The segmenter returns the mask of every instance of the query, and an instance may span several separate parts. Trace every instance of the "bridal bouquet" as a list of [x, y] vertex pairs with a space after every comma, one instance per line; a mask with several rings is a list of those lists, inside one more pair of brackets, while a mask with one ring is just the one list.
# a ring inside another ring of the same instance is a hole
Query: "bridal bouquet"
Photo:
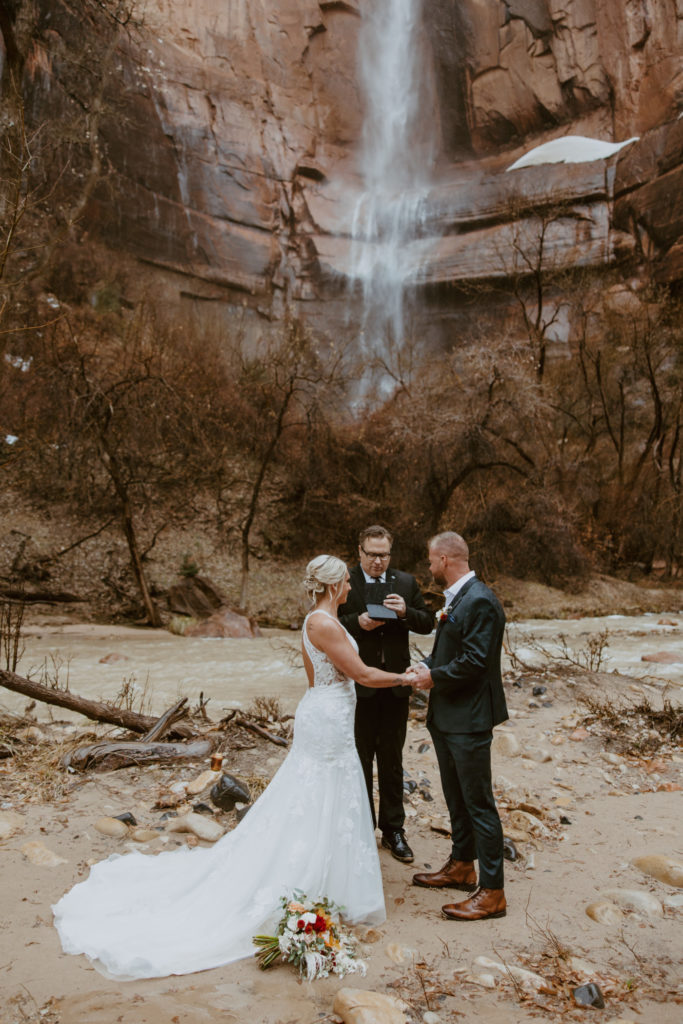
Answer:
[[286, 962], [294, 963], [298, 967], [300, 976], [310, 981], [333, 973], [342, 977], [346, 974], [355, 972], [366, 973], [366, 964], [355, 956], [355, 940], [340, 925], [338, 915], [340, 909], [326, 899], [311, 901], [302, 893], [295, 891], [291, 897], [283, 897], [281, 901], [283, 912], [275, 935], [255, 935], [253, 941], [258, 948], [255, 954], [262, 969], [267, 969], [280, 957]]

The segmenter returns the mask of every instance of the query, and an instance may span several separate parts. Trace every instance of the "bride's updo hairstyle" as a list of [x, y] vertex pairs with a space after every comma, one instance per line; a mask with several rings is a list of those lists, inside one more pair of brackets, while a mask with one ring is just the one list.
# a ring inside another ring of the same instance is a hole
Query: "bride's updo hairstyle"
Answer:
[[334, 588], [343, 582], [347, 569], [346, 564], [340, 559], [331, 555], [319, 555], [308, 563], [303, 585], [307, 596], [311, 603], [315, 604], [320, 596], [324, 594], [328, 587]]

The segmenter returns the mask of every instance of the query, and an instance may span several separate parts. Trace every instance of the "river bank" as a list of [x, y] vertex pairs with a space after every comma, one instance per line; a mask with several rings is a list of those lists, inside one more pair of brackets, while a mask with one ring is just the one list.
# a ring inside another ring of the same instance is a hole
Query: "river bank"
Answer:
[[[652, 854], [683, 862], [680, 829], [681, 750], [647, 713], [669, 701], [680, 707], [683, 662], [642, 662], [643, 655], [681, 650], [683, 617], [671, 608], [668, 614], [556, 620], [529, 619], [509, 627], [505, 662], [510, 721], [495, 731], [494, 788], [506, 831], [516, 847], [517, 858], [507, 864], [508, 917], [464, 929], [438, 915], [451, 894], [414, 889], [412, 871], [438, 867], [448, 854], [445, 813], [433, 748], [419, 707], [412, 712], [406, 749], [408, 836], [417, 856], [413, 868], [401, 865], [380, 848], [388, 915], [385, 926], [361, 933], [368, 976], [351, 984], [403, 998], [407, 1020], [418, 1022], [430, 1011], [442, 1022], [486, 1020], [497, 1024], [582, 1018], [570, 992], [585, 980], [599, 985], [606, 1003], [605, 1020], [657, 1019], [663, 1024], [678, 1024], [682, 995], [675, 969], [683, 954], [680, 890], [643, 874], [632, 861]], [[49, 747], [113, 732], [45, 706], [31, 710], [33, 739], [24, 743], [19, 767], [12, 757], [0, 763], [1, 809], [15, 824], [2, 842], [4, 866], [0, 918], [8, 924], [0, 936], [0, 1000], [8, 1024], [138, 1023], [255, 1021], [261, 1024], [309, 1024], [331, 1015], [334, 994], [345, 983], [332, 979], [300, 987], [293, 970], [283, 965], [263, 974], [248, 960], [198, 975], [125, 984], [107, 981], [80, 959], [63, 955], [51, 922], [50, 905], [98, 859], [140, 847], [127, 832], [121, 839], [102, 835], [93, 827], [98, 818], [130, 812], [154, 837], [141, 846], [150, 854], [200, 840], [166, 830], [157, 804], [159, 794], [201, 775], [208, 764], [142, 767], [71, 776], [49, 761]], [[147, 700], [151, 713], [160, 713], [181, 693], [195, 703], [201, 692], [214, 721], [232, 707], [248, 708], [256, 696], [277, 699], [282, 715], [292, 712], [302, 692], [298, 631], [270, 630], [255, 640], [192, 640], [163, 631], [56, 620], [30, 611], [20, 671], [54, 671], [76, 693], [112, 698], [128, 679], [130, 697]], [[226, 768], [260, 790], [280, 764], [287, 751], [254, 737], [233, 739], [226, 752]], [[609, 708], [623, 707], [624, 732], [583, 702], [586, 695]], [[513, 984], [506, 967], [524, 969], [543, 979], [542, 991]], [[587, 672], [580, 662], [607, 631], [597, 672]], [[1, 704], [14, 716], [23, 714], [25, 700], [3, 692]], [[612, 908], [602, 922], [588, 916], [586, 908], [600, 902]], [[213, 813], [223, 829], [234, 827], [234, 814]]]

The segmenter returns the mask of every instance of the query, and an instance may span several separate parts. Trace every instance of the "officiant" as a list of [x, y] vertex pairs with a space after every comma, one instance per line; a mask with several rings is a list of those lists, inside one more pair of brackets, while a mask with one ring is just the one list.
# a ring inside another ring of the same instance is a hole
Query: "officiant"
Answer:
[[[408, 573], [390, 567], [393, 536], [384, 526], [373, 525], [361, 530], [359, 537], [359, 564], [350, 569], [350, 591], [346, 601], [339, 609], [339, 620], [357, 641], [361, 659], [370, 666], [401, 674], [410, 664], [409, 633], [430, 634], [434, 623], [415, 578]], [[356, 683], [355, 741], [365, 777], [374, 825], [382, 831], [382, 844], [399, 861], [410, 863], [414, 856], [404, 832], [405, 814], [403, 804], [403, 747], [405, 742], [411, 689], [405, 685], [386, 689], [372, 689]], [[380, 807], [376, 813], [373, 795], [373, 764], [376, 758]]]

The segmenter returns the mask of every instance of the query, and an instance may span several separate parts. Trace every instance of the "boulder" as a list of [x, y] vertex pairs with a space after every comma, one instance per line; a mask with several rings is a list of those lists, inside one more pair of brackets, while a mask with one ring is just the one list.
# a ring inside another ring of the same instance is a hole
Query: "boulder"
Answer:
[[227, 607], [223, 607], [203, 621], [189, 626], [184, 633], [185, 637], [244, 638], [260, 637], [262, 633], [254, 620]]
[[167, 597], [168, 606], [170, 611], [179, 614], [189, 616], [195, 619], [202, 619], [207, 618], [223, 606], [225, 599], [211, 580], [198, 576], [185, 577], [180, 583], [174, 585], [169, 589]]

